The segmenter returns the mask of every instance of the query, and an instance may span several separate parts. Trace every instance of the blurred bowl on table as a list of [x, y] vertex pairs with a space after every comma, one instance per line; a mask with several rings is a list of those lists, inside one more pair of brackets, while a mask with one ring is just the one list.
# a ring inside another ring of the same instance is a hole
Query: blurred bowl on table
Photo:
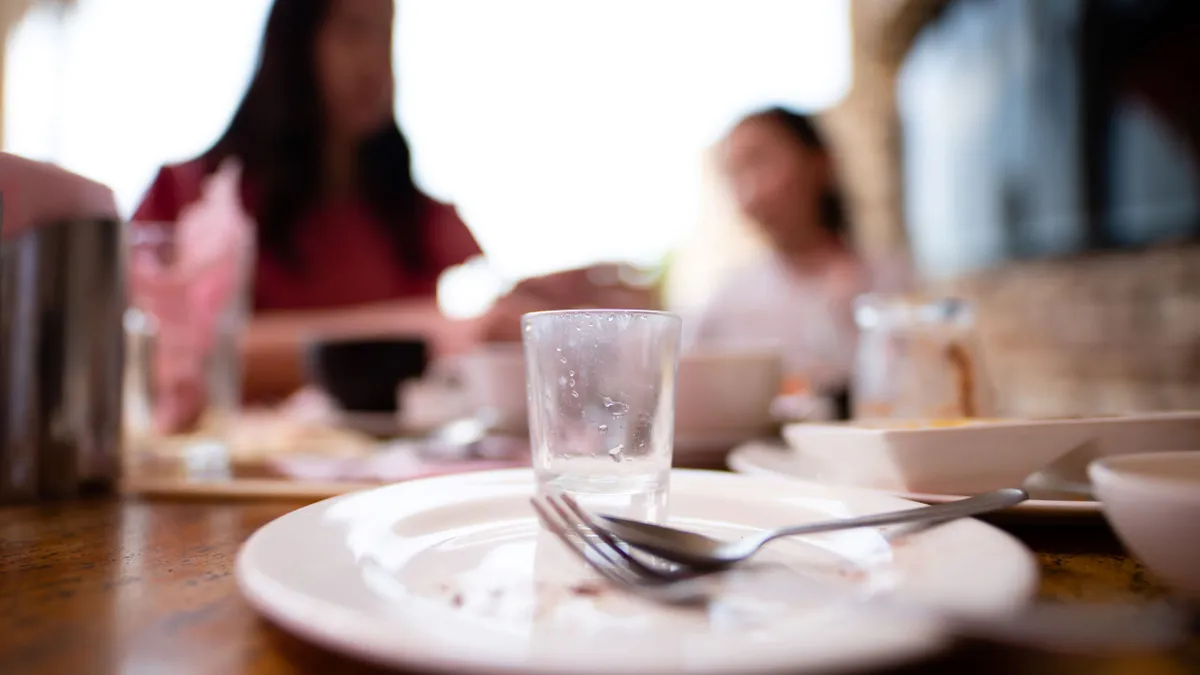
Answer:
[[470, 353], [461, 357], [462, 375], [468, 396], [478, 416], [490, 429], [498, 432], [519, 434], [528, 431], [528, 421], [525, 364], [523, 346], [521, 342], [495, 342], [482, 345]]
[[681, 356], [678, 369], [676, 393], [675, 431], [677, 457], [684, 458], [694, 449], [705, 448], [706, 453], [727, 452], [740, 443], [772, 433], [777, 427], [771, 405], [780, 391], [782, 380], [782, 361], [778, 351], [770, 348], [740, 348], [722, 347], [692, 350]]
[[1165, 582], [1195, 599], [1200, 598], [1200, 470], [1200, 450], [1140, 454], [1106, 458], [1092, 463], [1087, 471], [1108, 520], [1121, 540], [1151, 571]]
[[337, 338], [315, 340], [308, 345], [306, 352], [307, 374], [312, 383], [329, 395], [343, 411], [392, 413], [398, 409], [398, 387], [404, 380], [420, 378], [425, 373], [429, 359], [429, 349], [426, 341], [418, 338]]

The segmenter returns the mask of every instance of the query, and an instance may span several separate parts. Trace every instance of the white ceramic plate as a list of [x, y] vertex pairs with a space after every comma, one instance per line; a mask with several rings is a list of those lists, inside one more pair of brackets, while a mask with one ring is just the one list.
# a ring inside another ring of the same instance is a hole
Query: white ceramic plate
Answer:
[[[736, 448], [729, 456], [727, 462], [731, 470], [750, 476], [769, 477], [789, 479], [807, 485], [822, 484], [822, 470], [817, 462], [798, 453], [778, 442], [751, 442]], [[1031, 499], [1007, 511], [1016, 514], [1039, 516], [1079, 516], [1098, 517], [1102, 514], [1099, 502], [1079, 500]], [[910, 493], [888, 491], [887, 494], [928, 504], [942, 503], [962, 499], [960, 495]]]
[[[535, 485], [529, 469], [468, 474], [409, 482], [335, 498], [290, 513], [261, 528], [244, 545], [237, 563], [238, 584], [251, 604], [285, 628], [326, 647], [385, 665], [473, 673], [771, 673], [871, 667], [925, 655], [943, 642], [934, 622], [867, 613], [861, 604], [811, 594], [811, 583], [842, 586], [847, 592], [886, 593], [993, 616], [1015, 611], [1033, 596], [1038, 576], [1033, 558], [1014, 538], [979, 521], [964, 520], [912, 534], [867, 529], [778, 542], [762, 554], [791, 568], [786, 579], [809, 590], [802, 601], [774, 586], [713, 604], [706, 610], [666, 609], [603, 587], [551, 536], [538, 528], [528, 501]], [[871, 493], [715, 472], [673, 471], [670, 507], [675, 524], [732, 537], [757, 528], [911, 507], [911, 502]]]

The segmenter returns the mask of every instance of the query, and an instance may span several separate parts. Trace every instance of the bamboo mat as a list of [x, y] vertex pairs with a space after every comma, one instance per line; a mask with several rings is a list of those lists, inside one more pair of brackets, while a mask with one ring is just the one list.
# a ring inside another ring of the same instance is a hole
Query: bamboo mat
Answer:
[[351, 492], [378, 487], [382, 483], [304, 481], [282, 478], [234, 478], [219, 480], [192, 480], [180, 477], [130, 476], [121, 481], [121, 494], [149, 499], [209, 500], [268, 500], [291, 501], [316, 501]]

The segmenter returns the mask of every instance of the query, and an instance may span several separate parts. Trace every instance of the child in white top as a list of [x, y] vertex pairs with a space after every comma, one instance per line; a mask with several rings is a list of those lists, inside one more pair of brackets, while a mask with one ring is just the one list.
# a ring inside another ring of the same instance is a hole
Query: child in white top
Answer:
[[775, 107], [747, 117], [734, 127], [722, 144], [722, 168], [731, 184], [739, 208], [760, 228], [772, 250], [768, 258], [731, 276], [717, 291], [702, 313], [694, 336], [698, 344], [776, 343], [782, 350], [791, 390], [836, 395], [845, 391], [849, 384], [858, 337], [852, 314], [854, 297], [867, 292], [903, 292], [911, 283], [907, 265], [900, 262], [867, 263], [854, 252], [845, 238], [846, 223], [825, 143], [810, 118]]

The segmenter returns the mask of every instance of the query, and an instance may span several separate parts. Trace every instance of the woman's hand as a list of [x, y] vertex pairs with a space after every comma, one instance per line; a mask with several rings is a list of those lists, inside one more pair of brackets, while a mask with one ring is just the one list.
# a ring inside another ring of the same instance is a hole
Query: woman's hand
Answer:
[[514, 290], [497, 301], [482, 320], [480, 339], [484, 342], [516, 342], [521, 340], [521, 316], [525, 313], [550, 309], [549, 305], [537, 297], [518, 292]]
[[649, 309], [657, 306], [654, 289], [634, 287], [619, 282], [614, 265], [602, 265], [561, 272], [525, 280], [519, 283], [506, 295], [499, 299], [483, 320], [481, 338], [488, 342], [519, 341], [521, 337], [520, 319], [523, 314], [536, 311], [597, 308], [628, 309]]

